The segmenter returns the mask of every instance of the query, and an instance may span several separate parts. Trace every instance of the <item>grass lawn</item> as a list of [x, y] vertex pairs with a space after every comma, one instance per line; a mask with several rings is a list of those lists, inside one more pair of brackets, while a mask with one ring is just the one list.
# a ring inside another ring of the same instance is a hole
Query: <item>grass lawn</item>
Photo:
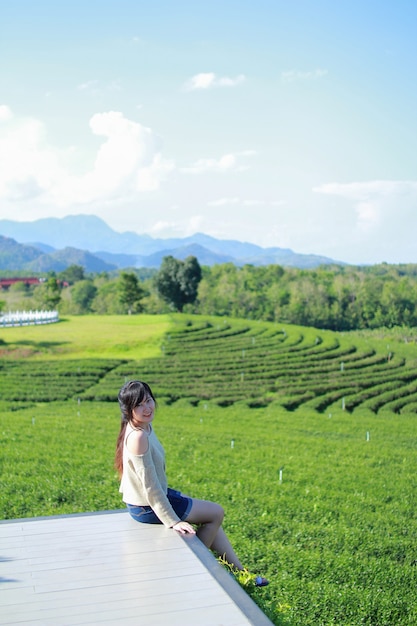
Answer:
[[66, 359], [100, 358], [133, 359], [149, 358], [159, 355], [162, 338], [169, 329], [172, 323], [169, 315], [97, 316], [68, 316], [55, 324], [9, 328], [5, 328], [0, 331], [0, 339], [5, 343], [0, 345], [0, 352], [3, 357], [14, 358], [48, 359], [53, 358]]

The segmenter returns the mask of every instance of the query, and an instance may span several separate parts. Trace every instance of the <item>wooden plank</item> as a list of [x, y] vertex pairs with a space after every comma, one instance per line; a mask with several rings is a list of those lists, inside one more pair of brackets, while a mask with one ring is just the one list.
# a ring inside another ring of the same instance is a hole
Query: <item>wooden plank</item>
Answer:
[[0, 522], [0, 584], [1, 608], [0, 625], [62, 626], [123, 623], [147, 626], [180, 625], [214, 626], [223, 624], [240, 626], [272, 624], [196, 537], [185, 537], [159, 525], [143, 525], [136, 522], [124, 511], [108, 512]]

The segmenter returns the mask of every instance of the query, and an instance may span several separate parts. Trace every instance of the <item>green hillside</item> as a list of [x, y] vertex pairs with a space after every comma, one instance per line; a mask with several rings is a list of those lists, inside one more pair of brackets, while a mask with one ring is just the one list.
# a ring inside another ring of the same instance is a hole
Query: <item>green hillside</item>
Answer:
[[[50, 327], [30, 327], [4, 330], [3, 360], [0, 366], [0, 401], [39, 402], [77, 398], [113, 402], [121, 385], [126, 378], [139, 377], [151, 383], [159, 397], [170, 403], [185, 398], [194, 405], [210, 400], [222, 407], [243, 401], [250, 407], [262, 407], [274, 402], [291, 411], [300, 407], [309, 407], [320, 413], [329, 412], [339, 407], [349, 412], [365, 407], [376, 413], [383, 409], [395, 412], [417, 412], [417, 348], [414, 343], [401, 343], [397, 340], [381, 340], [296, 326], [222, 318], [174, 315], [170, 316], [125, 316], [103, 317], [96, 316], [74, 317]], [[59, 366], [46, 360], [61, 358]]]
[[169, 485], [195, 497], [219, 501], [226, 510], [225, 528], [243, 562], [252, 571], [266, 575], [272, 582], [266, 589], [246, 589], [277, 626], [410, 626], [417, 623], [417, 519], [415, 509], [417, 450], [417, 425], [415, 390], [417, 348], [405, 330], [370, 334], [343, 334], [285, 325], [232, 319], [179, 316], [77, 316], [49, 326], [2, 329], [0, 336], [0, 519], [115, 509], [122, 507], [113, 459], [120, 418], [115, 395], [127, 378], [140, 377], [151, 384], [159, 402], [154, 426], [166, 450]]

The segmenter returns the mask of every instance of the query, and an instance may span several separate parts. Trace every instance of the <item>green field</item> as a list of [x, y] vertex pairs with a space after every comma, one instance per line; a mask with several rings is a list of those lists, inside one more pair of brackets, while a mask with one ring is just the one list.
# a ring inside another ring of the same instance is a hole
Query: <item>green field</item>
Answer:
[[2, 519], [121, 508], [117, 479], [112, 466], [114, 443], [120, 425], [116, 393], [127, 377], [140, 377], [150, 383], [160, 399], [155, 427], [166, 449], [170, 484], [188, 494], [218, 500], [226, 510], [225, 528], [247, 567], [271, 578], [270, 587], [248, 591], [276, 625], [304, 626], [411, 625], [417, 624], [417, 528], [416, 499], [417, 435], [415, 390], [417, 347], [401, 332], [372, 335], [344, 335], [312, 329], [240, 320], [178, 316], [74, 317], [55, 325], [1, 330], [2, 360], [0, 366], [1, 471], [0, 512]]
[[2, 358], [39, 360], [56, 359], [112, 358], [121, 359], [125, 358], [134, 359], [159, 356], [161, 339], [171, 326], [170, 317], [165, 315], [153, 316], [149, 315], [135, 316], [119, 316], [70, 316], [63, 319], [58, 324], [4, 328], [0, 330], [0, 353]]

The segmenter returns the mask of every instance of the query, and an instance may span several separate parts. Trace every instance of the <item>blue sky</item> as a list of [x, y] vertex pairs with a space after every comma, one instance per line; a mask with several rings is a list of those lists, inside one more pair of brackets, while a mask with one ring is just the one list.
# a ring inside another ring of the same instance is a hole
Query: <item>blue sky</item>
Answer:
[[157, 237], [183, 237], [200, 231], [221, 239], [233, 239], [328, 256], [348, 263], [417, 262], [417, 3], [413, 0], [390, 2], [371, 0], [246, 0], [221, 2], [116, 0], [57, 2], [20, 0], [0, 2], [0, 218], [26, 221], [84, 213], [98, 215], [119, 232], [129, 230]]

